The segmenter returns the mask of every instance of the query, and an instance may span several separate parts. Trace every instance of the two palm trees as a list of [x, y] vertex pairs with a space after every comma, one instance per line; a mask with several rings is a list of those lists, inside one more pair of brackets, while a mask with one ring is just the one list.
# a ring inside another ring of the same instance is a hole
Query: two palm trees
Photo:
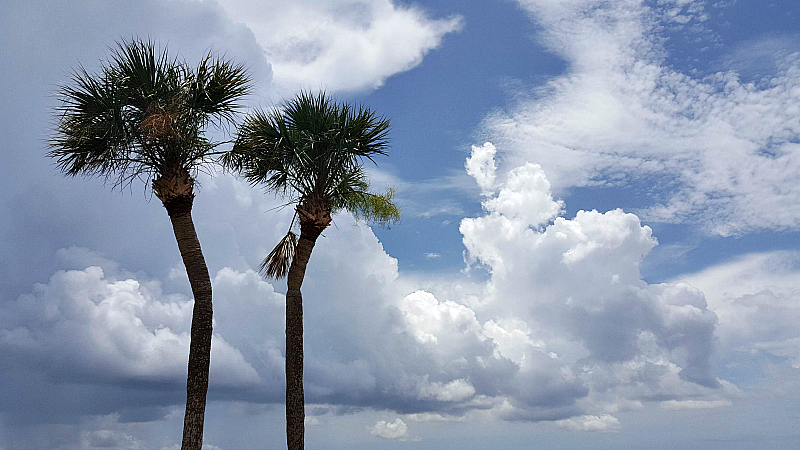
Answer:
[[97, 75], [81, 69], [74, 74], [71, 85], [61, 88], [62, 107], [49, 154], [66, 175], [102, 176], [119, 186], [139, 178], [151, 183], [152, 190], [168, 212], [195, 299], [192, 322], [182, 449], [201, 449], [212, 334], [212, 291], [210, 278], [191, 217], [196, 173], [218, 162], [242, 174], [248, 180], [286, 198], [294, 205], [301, 232], [298, 241], [291, 229], [261, 266], [265, 275], [277, 278], [287, 275], [286, 318], [287, 442], [290, 449], [302, 449], [304, 429], [302, 296], [300, 289], [315, 240], [331, 222], [333, 213], [345, 209], [365, 219], [387, 224], [399, 218], [399, 211], [392, 202], [392, 191], [380, 196], [369, 192], [367, 177], [362, 167], [363, 159], [386, 154], [388, 122], [367, 110], [336, 103], [324, 95], [301, 94], [283, 108], [253, 113], [240, 129], [232, 150], [226, 153], [215, 151], [220, 143], [210, 140], [204, 132], [209, 125], [223, 126], [232, 123], [242, 97], [250, 91], [251, 83], [244, 67], [208, 54], [195, 68], [156, 50], [154, 43], [136, 40], [120, 43]]

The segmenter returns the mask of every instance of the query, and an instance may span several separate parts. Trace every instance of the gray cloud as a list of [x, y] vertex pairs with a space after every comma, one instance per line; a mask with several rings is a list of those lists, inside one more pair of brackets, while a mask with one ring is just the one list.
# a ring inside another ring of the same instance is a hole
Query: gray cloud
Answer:
[[[341, 214], [316, 246], [304, 285], [306, 336], [306, 400], [321, 407], [388, 409], [404, 414], [433, 413], [448, 416], [532, 421], [559, 420], [590, 414], [608, 414], [635, 402], [723, 398], [709, 365], [715, 316], [706, 309], [701, 293], [685, 285], [646, 285], [639, 276], [638, 264], [656, 242], [635, 216], [617, 211], [601, 214], [588, 211], [571, 220], [546, 218], [562, 208], [549, 194], [549, 184], [539, 168], [526, 165], [486, 196], [486, 216], [465, 220], [461, 228], [471, 256], [491, 269], [491, 282], [466, 288], [438, 283], [437, 295], [418, 289], [418, 282], [400, 275], [395, 259], [386, 254], [370, 229]], [[168, 406], [181, 404], [191, 299], [186, 295], [180, 264], [156, 278], [145, 271], [130, 271], [112, 259], [84, 248], [72, 247], [56, 252], [59, 265], [70, 267], [0, 308], [0, 356], [4, 365], [12, 367], [3, 386], [7, 396], [21, 401], [32, 392], [47, 392], [40, 402], [27, 402], [16, 423], [36, 423], [41, 409], [48, 408], [51, 422], [72, 422], [76, 415], [120, 414], [120, 421], [161, 421]], [[219, 237], [203, 241], [208, 261], [230, 261], [230, 267], [212, 268], [215, 297], [215, 339], [209, 400], [275, 403], [283, 400], [283, 300], [281, 283], [266, 283], [252, 270], [292, 220], [289, 209], [271, 211], [280, 202], [228, 176], [201, 179], [203, 187], [196, 209], [197, 226]], [[49, 395], [64, 399], [47, 407]]]
[[[6, 219], [0, 225], [0, 264], [4, 269], [0, 277], [0, 294], [5, 301], [15, 299], [36, 282], [44, 281], [61, 266], [53, 257], [58, 249], [76, 245], [102, 252], [111, 259], [124, 261], [127, 268], [134, 271], [144, 270], [160, 275], [179, 262], [167, 218], [159, 204], [148, 202], [142, 184], [134, 184], [129, 193], [113, 193], [98, 180], [69, 180], [58, 175], [52, 162], [44, 157], [49, 130], [53, 125], [56, 87], [68, 81], [70, 70], [81, 64], [91, 71], [106, 57], [108, 48], [117, 40], [137, 36], [154, 39], [192, 62], [211, 48], [239, 61], [247, 61], [254, 76], [263, 85], [269, 86], [271, 69], [255, 39], [246, 27], [232, 23], [216, 3], [150, 0], [136, 3], [118, 1], [102, 2], [81, 1], [49, 2], [46, 7], [36, 3], [12, 0], [2, 5], [0, 55], [4, 63], [0, 76], [0, 93], [5, 101], [0, 111], [0, 131], [2, 135], [2, 174], [0, 188], [7, 193], [0, 204], [0, 215]], [[165, 257], [155, 252], [153, 248], [166, 248]]]

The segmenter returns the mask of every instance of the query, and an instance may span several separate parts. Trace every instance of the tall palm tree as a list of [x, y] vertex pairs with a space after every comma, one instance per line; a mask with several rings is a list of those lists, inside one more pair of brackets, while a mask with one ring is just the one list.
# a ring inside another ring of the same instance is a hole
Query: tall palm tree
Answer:
[[365, 158], [371, 161], [374, 155], [386, 155], [389, 121], [362, 107], [357, 108], [333, 101], [323, 93], [316, 95], [305, 92], [270, 112], [256, 111], [243, 122], [232, 150], [222, 157], [223, 164], [242, 175], [254, 185], [261, 185], [287, 199], [295, 206], [295, 218], [299, 221], [300, 233], [299, 240], [292, 231], [293, 221], [288, 233], [262, 263], [262, 274], [275, 279], [287, 276], [286, 313], [286, 396], [287, 443], [290, 450], [302, 449], [304, 445], [303, 337], [303, 313], [301, 287], [309, 259], [318, 237], [332, 223], [332, 214], [342, 210], [350, 211], [358, 218], [386, 225], [399, 219], [399, 210], [392, 202], [393, 190], [380, 194], [371, 193], [362, 163]]
[[191, 217], [196, 173], [212, 163], [218, 143], [206, 138], [205, 131], [209, 124], [224, 126], [232, 121], [238, 108], [238, 100], [250, 91], [250, 80], [243, 66], [215, 57], [210, 53], [194, 68], [168, 55], [166, 49], [158, 51], [153, 43], [135, 39], [130, 42], [120, 42], [97, 74], [91, 74], [82, 68], [74, 72], [70, 85], [60, 88], [61, 106], [57, 109], [59, 117], [48, 155], [56, 159], [58, 167], [67, 175], [103, 176], [118, 186], [127, 185], [137, 178], [150, 182], [154, 193], [167, 210], [190, 283], [194, 299], [187, 381], [187, 397], [182, 444], [183, 449], [201, 449], [209, 369], [212, 332], [212, 289], [208, 271]]

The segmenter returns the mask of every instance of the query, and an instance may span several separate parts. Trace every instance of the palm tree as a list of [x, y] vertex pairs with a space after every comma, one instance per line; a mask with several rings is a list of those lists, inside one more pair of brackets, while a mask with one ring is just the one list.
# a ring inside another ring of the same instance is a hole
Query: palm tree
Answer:
[[332, 214], [342, 210], [350, 211], [358, 218], [387, 225], [399, 219], [399, 209], [392, 203], [393, 189], [381, 195], [369, 192], [368, 180], [362, 165], [364, 158], [371, 160], [376, 155], [385, 155], [388, 144], [389, 121], [362, 107], [356, 108], [330, 100], [323, 92], [317, 95], [303, 92], [284, 105], [268, 112], [256, 111], [243, 122], [232, 150], [222, 157], [223, 164], [242, 175], [254, 185], [262, 185], [268, 190], [288, 199], [295, 207], [295, 218], [299, 221], [300, 233], [299, 240], [292, 231], [293, 221], [288, 233], [262, 263], [261, 271], [265, 276], [275, 278], [287, 277], [286, 309], [286, 397], [287, 443], [290, 450], [304, 448], [303, 333], [303, 314], [301, 288], [309, 259], [318, 237], [332, 223]]
[[168, 55], [166, 50], [157, 51], [153, 42], [136, 40], [120, 42], [97, 74], [90, 74], [83, 68], [76, 70], [69, 85], [61, 87], [59, 94], [63, 102], [58, 109], [59, 117], [48, 156], [55, 158], [59, 169], [67, 175], [103, 176], [117, 187], [128, 185], [137, 178], [151, 183], [153, 192], [167, 210], [190, 283], [194, 299], [187, 381], [187, 394], [182, 449], [201, 449], [212, 334], [212, 290], [209, 274], [191, 216], [196, 173], [212, 164], [217, 143], [205, 137], [205, 129], [211, 124], [223, 127], [231, 122], [239, 106], [236, 102], [250, 90], [250, 79], [243, 67], [208, 53], [195, 69]]

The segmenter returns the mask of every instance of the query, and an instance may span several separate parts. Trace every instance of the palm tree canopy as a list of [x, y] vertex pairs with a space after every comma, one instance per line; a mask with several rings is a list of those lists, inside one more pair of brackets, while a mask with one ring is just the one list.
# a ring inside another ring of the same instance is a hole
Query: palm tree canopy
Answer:
[[251, 89], [249, 77], [244, 67], [208, 53], [196, 68], [168, 55], [166, 49], [159, 51], [151, 41], [120, 42], [109, 60], [104, 62], [98, 74], [90, 74], [83, 67], [74, 72], [70, 85], [62, 86], [58, 94], [62, 101], [58, 122], [48, 155], [56, 159], [60, 170], [69, 175], [101, 175], [114, 180], [117, 186], [140, 176], [152, 178], [176, 176], [195, 171], [209, 162], [217, 144], [205, 137], [205, 129], [210, 123], [219, 126], [229, 123], [239, 106], [236, 102]]
[[330, 214], [345, 209], [366, 220], [387, 225], [399, 219], [399, 209], [392, 203], [393, 189], [381, 195], [369, 192], [368, 178], [362, 166], [364, 159], [373, 160], [374, 155], [386, 155], [388, 144], [389, 120], [377, 116], [369, 109], [362, 107], [354, 108], [347, 104], [333, 101], [324, 93], [314, 94], [303, 92], [280, 107], [267, 111], [257, 110], [243, 122], [232, 150], [222, 157], [223, 164], [242, 175], [255, 185], [260, 184], [295, 203], [319, 202]]

